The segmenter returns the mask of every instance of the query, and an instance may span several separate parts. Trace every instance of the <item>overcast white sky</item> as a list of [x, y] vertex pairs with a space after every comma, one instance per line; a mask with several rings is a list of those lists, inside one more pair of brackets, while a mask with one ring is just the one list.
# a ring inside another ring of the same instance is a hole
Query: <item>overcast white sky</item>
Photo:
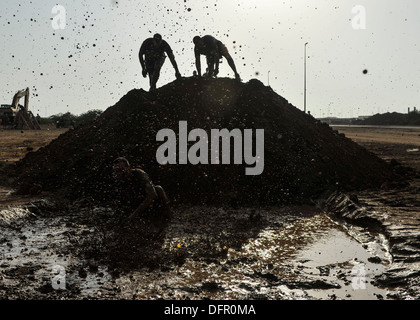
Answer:
[[[407, 112], [408, 107], [420, 109], [420, 43], [420, 0], [342, 0], [338, 1], [328, 0], [152, 0], [146, 1], [116, 0], [2, 0], [0, 15], [0, 39], [2, 46], [0, 53], [0, 103], [9, 105], [15, 92], [28, 86], [31, 90], [30, 110], [44, 116], [70, 111], [76, 115], [95, 108], [103, 110], [113, 105], [132, 88], [148, 88], [148, 80], [143, 78], [138, 60], [138, 50], [143, 41], [158, 31], [172, 47], [182, 75], [190, 77], [195, 69], [192, 38], [196, 35], [211, 34], [226, 44], [244, 82], [257, 78], [297, 107], [303, 109], [304, 42], [308, 42], [307, 51], [307, 108], [315, 117], [328, 116], [350, 117], [387, 112]], [[62, 5], [66, 11], [66, 24], [64, 29], [55, 30], [51, 22], [57, 14], [51, 13], [54, 5]], [[158, 87], [176, 79], [168, 58], [162, 69]], [[354, 29], [355, 23], [361, 21], [362, 11], [352, 12], [354, 6], [362, 6], [366, 11], [366, 29]], [[220, 76], [234, 76], [225, 60], [220, 67]]]

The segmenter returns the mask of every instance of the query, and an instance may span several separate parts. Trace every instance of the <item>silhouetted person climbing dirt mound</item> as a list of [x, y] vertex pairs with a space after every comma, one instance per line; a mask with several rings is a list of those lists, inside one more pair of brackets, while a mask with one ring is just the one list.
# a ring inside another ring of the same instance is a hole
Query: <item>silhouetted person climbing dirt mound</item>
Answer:
[[206, 73], [206, 77], [216, 77], [219, 72], [219, 60], [225, 57], [229, 65], [234, 72], [236, 80], [240, 80], [240, 76], [237, 72], [235, 64], [225, 45], [220, 41], [209, 35], [201, 37], [196, 35], [193, 39], [195, 46], [194, 50], [195, 56], [196, 65], [198, 76], [201, 76], [201, 66], [200, 55], [205, 55], [207, 60], [208, 70]]
[[165, 53], [167, 54], [175, 70], [175, 75], [177, 79], [182, 78], [180, 73], [174, 56], [171, 48], [168, 43], [164, 40], [162, 40], [162, 36], [159, 34], [155, 34], [153, 38], [149, 38], [145, 40], [141, 46], [139, 53], [139, 58], [142, 69], [142, 73], [143, 77], [149, 76], [150, 86], [150, 90], [152, 91], [156, 89], [156, 85], [160, 75], [160, 70], [164, 63], [166, 58]]

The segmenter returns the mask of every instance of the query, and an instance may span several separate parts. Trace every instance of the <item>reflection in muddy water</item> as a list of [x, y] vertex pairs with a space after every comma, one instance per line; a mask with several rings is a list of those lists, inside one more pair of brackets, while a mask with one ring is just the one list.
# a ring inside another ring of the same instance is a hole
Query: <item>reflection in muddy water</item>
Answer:
[[[107, 261], [98, 256], [94, 258], [84, 258], [76, 253], [78, 247], [101, 244], [94, 226], [87, 225], [71, 216], [18, 218], [12, 228], [2, 227], [2, 262], [0, 266], [3, 282], [0, 293], [13, 298], [49, 298], [140, 299], [342, 299], [369, 299], [386, 298], [386, 290], [376, 288], [370, 283], [374, 276], [382, 273], [387, 266], [386, 246], [377, 235], [373, 236], [362, 229], [336, 223], [325, 214], [312, 207], [289, 207], [258, 209], [234, 209], [192, 207], [178, 208], [174, 219], [165, 231], [161, 246], [153, 254], [160, 258], [160, 267], [153, 270], [147, 267], [134, 268], [111, 276]], [[104, 209], [96, 208], [89, 213], [109, 220], [113, 213]], [[58, 267], [62, 267], [66, 289], [55, 290], [60, 283], [53, 282], [61, 276], [56, 272]]]
[[[366, 249], [367, 247], [358, 242], [346, 233], [333, 228], [324, 235], [319, 237], [312, 243], [298, 253], [298, 267], [307, 275], [315, 278], [321, 276], [329, 281], [337, 281], [341, 283], [341, 288], [331, 290], [330, 296], [340, 298], [365, 299], [371, 299], [384, 298], [388, 292], [386, 290], [375, 288], [372, 284], [374, 277], [383, 273], [386, 269], [386, 265], [381, 263], [382, 260], [376, 256], [372, 256]], [[323, 297], [326, 292], [320, 293], [313, 290], [309, 293], [315, 297]]]
[[[270, 212], [263, 212], [262, 216], [273, 223], [260, 230], [256, 237], [251, 237], [239, 248], [229, 248], [225, 258], [208, 262], [204, 259], [187, 259], [183, 265], [168, 274], [162, 274], [163, 279], [151, 282], [144, 274], [138, 274], [140, 282], [147, 283], [147, 291], [137, 290], [138, 298], [150, 298], [150, 289], [158, 285], [159, 297], [182, 299], [186, 298], [247, 299], [257, 298], [278, 299], [378, 299], [386, 296], [386, 291], [374, 287], [369, 283], [373, 276], [384, 271], [385, 265], [368, 262], [372, 255], [357, 241], [349, 235], [347, 229], [331, 220], [327, 215], [320, 213], [307, 216], [296, 215], [295, 211], [285, 219]], [[195, 236], [191, 238], [186, 237], [168, 238], [168, 247], [176, 247], [177, 242], [187, 246], [193, 240], [199, 242], [199, 237]], [[165, 294], [165, 287], [176, 288], [169, 296]]]
[[302, 260], [308, 260], [305, 265], [313, 267], [317, 267], [326, 265], [346, 262], [351, 260], [356, 257], [359, 260], [366, 260], [369, 256], [366, 250], [362, 248], [361, 244], [357, 242], [341, 231], [334, 229], [328, 231], [325, 235], [316, 240], [302, 251], [303, 252], [299, 255]]

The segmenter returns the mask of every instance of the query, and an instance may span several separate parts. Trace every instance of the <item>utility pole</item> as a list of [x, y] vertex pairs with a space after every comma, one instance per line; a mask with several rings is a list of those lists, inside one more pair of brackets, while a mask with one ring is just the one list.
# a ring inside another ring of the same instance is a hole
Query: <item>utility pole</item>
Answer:
[[304, 111], [306, 114], [306, 47], [308, 43], [307, 41], [304, 46]]
[[268, 85], [269, 87], [270, 75], [270, 69], [268, 72]]

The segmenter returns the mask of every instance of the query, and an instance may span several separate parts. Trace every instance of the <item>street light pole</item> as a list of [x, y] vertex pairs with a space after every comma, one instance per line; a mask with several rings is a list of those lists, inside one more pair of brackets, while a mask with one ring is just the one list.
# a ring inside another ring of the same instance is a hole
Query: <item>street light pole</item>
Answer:
[[306, 114], [306, 47], [308, 43], [307, 41], [304, 46], [304, 111]]

